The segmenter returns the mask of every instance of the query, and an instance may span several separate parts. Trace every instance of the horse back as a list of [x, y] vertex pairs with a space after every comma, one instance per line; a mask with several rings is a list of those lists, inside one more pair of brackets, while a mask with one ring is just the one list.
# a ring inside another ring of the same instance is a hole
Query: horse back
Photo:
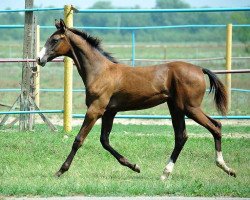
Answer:
[[185, 107], [185, 103], [192, 105], [200, 104], [204, 95], [205, 89], [205, 80], [201, 68], [191, 64], [183, 62], [173, 62], [164, 64], [145, 67], [127, 67], [122, 65], [117, 72], [113, 80], [115, 80], [115, 85], [113, 94], [110, 100], [109, 107], [117, 108], [119, 110], [130, 110], [150, 108], [172, 99], [177, 104], [182, 107]]

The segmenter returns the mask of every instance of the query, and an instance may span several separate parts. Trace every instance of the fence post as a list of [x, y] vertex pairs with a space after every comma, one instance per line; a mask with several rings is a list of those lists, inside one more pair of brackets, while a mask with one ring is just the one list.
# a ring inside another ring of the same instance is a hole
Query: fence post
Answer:
[[[32, 71], [33, 63], [25, 62], [24, 64], [23, 62], [22, 73], [21, 93], [20, 98], [20, 110], [23, 111], [29, 111], [33, 109], [29, 101], [30, 96], [33, 89], [31, 86], [34, 83]], [[24, 31], [23, 52], [23, 58], [25, 59], [30, 58], [34, 58], [34, 54], [36, 49], [34, 47], [34, 40], [35, 36], [34, 31], [35, 33], [34, 15], [33, 11], [28, 11], [30, 12], [25, 12], [25, 22]], [[27, 131], [32, 129], [33, 127], [33, 118], [32, 114], [20, 114], [20, 120], [19, 127], [20, 131]], [[33, 4], [34, 0], [25, 0], [25, 8], [33, 8]]]
[[[73, 73], [73, 61], [69, 57], [65, 57], [64, 60], [64, 131], [67, 132], [71, 132], [72, 128], [72, 93]], [[67, 27], [73, 27], [73, 6], [71, 5], [65, 5], [64, 8], [64, 21]]]
[[[227, 29], [226, 46], [226, 70], [231, 70], [232, 60], [232, 24], [227, 24]], [[232, 74], [228, 73], [226, 75], [226, 88], [228, 96], [228, 110], [232, 109], [231, 108], [231, 75]]]
[[[40, 67], [37, 63], [36, 65], [36, 69], [35, 82], [35, 90], [34, 95], [35, 93], [35, 102], [38, 108], [39, 106], [40, 108]], [[37, 53], [36, 57], [37, 57], [40, 51], [40, 27], [38, 24], [36, 27], [36, 53]]]

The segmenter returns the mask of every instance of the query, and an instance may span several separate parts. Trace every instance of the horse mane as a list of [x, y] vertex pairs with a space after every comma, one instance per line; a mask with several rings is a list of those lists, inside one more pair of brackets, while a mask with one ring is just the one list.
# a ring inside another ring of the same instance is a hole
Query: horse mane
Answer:
[[83, 31], [77, 30], [78, 29], [69, 28], [69, 30], [73, 32], [75, 34], [82, 37], [82, 38], [88, 42], [88, 44], [96, 49], [104, 56], [109, 60], [114, 63], [118, 63], [118, 62], [111, 54], [111, 53], [104, 51], [102, 47], [101, 46], [101, 40], [99, 38], [95, 37], [92, 36]]

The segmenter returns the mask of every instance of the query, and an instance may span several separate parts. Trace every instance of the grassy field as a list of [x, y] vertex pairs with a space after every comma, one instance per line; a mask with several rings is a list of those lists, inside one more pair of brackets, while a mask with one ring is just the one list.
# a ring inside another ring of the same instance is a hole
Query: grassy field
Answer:
[[[223, 145], [224, 157], [229, 166], [235, 169], [237, 173], [237, 178], [231, 178], [214, 165], [214, 145], [212, 137], [204, 128], [189, 124], [187, 128], [190, 137], [176, 165], [174, 172], [168, 181], [162, 182], [159, 178], [173, 147], [174, 142], [172, 126], [142, 125], [127, 125], [115, 124], [111, 137], [111, 142], [114, 147], [133, 162], [139, 164], [142, 173], [138, 174], [122, 166], [107, 152], [101, 146], [99, 139], [100, 125], [95, 126], [83, 146], [78, 152], [70, 170], [60, 178], [55, 178], [53, 175], [60, 166], [69, 152], [75, 135], [80, 127], [75, 127], [73, 133], [66, 137], [60, 126], [58, 133], [51, 133], [43, 125], [38, 125], [35, 132], [18, 132], [14, 130], [0, 130], [0, 196], [55, 196], [78, 195], [103, 196], [171, 195], [190, 196], [215, 196], [250, 197], [250, 161], [249, 156], [250, 152], [249, 143], [250, 126], [240, 126], [226, 125], [223, 129], [224, 136]], [[236, 134], [241, 136], [240, 138], [228, 137]], [[209, 137], [199, 137], [202, 133]]]

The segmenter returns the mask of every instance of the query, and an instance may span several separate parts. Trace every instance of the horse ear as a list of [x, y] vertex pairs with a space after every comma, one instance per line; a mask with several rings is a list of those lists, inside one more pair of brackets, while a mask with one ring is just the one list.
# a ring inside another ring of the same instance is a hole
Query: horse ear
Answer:
[[67, 27], [66, 26], [63, 20], [61, 18], [60, 21], [61, 30], [65, 31]]
[[56, 18], [55, 20], [55, 25], [58, 30], [61, 28], [60, 23]]
[[55, 25], [57, 29], [62, 31], [65, 32], [67, 27], [66, 26], [63, 20], [61, 18], [59, 22], [56, 18], [55, 23]]

